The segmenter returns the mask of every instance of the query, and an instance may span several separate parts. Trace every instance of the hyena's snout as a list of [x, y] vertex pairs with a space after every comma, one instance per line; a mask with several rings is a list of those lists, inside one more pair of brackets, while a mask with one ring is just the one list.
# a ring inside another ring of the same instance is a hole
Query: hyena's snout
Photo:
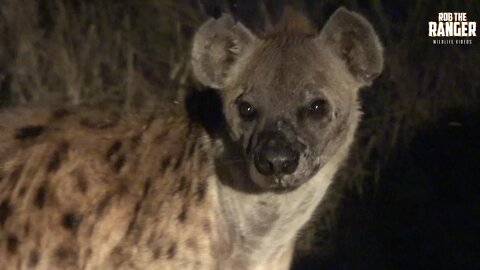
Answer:
[[282, 132], [278, 131], [267, 131], [259, 134], [258, 142], [253, 154], [254, 156], [254, 163], [257, 171], [266, 176], [276, 175], [277, 176], [286, 175], [294, 173], [298, 166], [300, 154], [300, 150], [295, 143], [290, 142]]

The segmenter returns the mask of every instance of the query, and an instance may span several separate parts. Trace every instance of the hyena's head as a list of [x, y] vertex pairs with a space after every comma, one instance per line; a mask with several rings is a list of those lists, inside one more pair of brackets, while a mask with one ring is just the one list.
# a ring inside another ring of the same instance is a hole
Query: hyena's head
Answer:
[[242, 147], [248, 164], [250, 176], [255, 183], [264, 188], [293, 188], [307, 181], [332, 159], [341, 146], [351, 142], [353, 132], [357, 125], [359, 114], [356, 101], [358, 89], [371, 83], [380, 73], [383, 67], [382, 47], [371, 25], [359, 15], [340, 7], [332, 16], [319, 34], [313, 33], [306, 18], [297, 14], [288, 16], [274, 30], [259, 38], [239, 22], [235, 22], [231, 16], [225, 15], [217, 19], [212, 19], [203, 24], [195, 36], [192, 55], [193, 70], [197, 79], [205, 85], [220, 90], [226, 119], [233, 140]]

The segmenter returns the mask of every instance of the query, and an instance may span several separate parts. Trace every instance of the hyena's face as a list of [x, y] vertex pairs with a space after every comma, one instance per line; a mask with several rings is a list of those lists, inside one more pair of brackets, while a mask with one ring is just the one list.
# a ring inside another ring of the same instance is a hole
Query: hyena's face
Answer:
[[295, 26], [303, 18], [296, 18], [296, 22], [285, 22], [284, 28], [259, 39], [242, 25], [233, 21], [231, 17], [225, 16], [217, 20], [210, 20], [201, 27], [195, 39], [193, 51], [193, 65], [195, 74], [202, 83], [215, 88], [221, 89], [225, 115], [233, 140], [243, 148], [252, 180], [261, 187], [274, 189], [296, 187], [309, 179], [331, 159], [341, 145], [347, 142], [348, 136], [357, 125], [358, 113], [356, 101], [358, 88], [369, 84], [381, 72], [383, 65], [382, 48], [370, 24], [357, 14], [340, 8], [332, 17], [319, 35], [309, 34]]
[[345, 139], [351, 113], [356, 113], [355, 96], [347, 83], [342, 83], [318, 48], [315, 40], [296, 37], [292, 40], [281, 40], [287, 37], [273, 37], [269, 40], [263, 40], [249, 58], [238, 70], [237, 79], [223, 92], [224, 112], [234, 138], [241, 144], [250, 162], [249, 169], [252, 179], [263, 186], [276, 188], [297, 186], [313, 176], [332, 156]]

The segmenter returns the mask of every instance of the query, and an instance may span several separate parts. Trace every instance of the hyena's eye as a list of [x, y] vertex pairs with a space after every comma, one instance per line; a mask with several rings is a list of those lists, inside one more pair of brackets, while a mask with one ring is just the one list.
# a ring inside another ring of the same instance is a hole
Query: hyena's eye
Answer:
[[329, 102], [324, 99], [316, 99], [309, 105], [308, 109], [308, 113], [309, 115], [317, 118], [322, 117], [324, 117], [328, 112], [328, 107], [329, 107], [328, 103]]
[[242, 101], [238, 104], [238, 108], [239, 114], [244, 120], [246, 120], [250, 121], [255, 119], [257, 115], [257, 111], [255, 109], [250, 103], [243, 101]]

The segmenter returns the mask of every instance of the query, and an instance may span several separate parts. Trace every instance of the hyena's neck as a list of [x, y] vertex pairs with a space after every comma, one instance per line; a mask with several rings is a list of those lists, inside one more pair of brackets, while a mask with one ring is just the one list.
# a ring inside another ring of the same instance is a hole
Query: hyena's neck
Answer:
[[[224, 171], [218, 173], [219, 177], [229, 177], [228, 182], [218, 178], [218, 195], [220, 208], [218, 213], [220, 222], [225, 226], [223, 238], [223, 244], [227, 244], [229, 252], [228, 256], [233, 263], [240, 261], [247, 262], [258, 265], [272, 260], [286, 253], [290, 253], [297, 235], [302, 226], [311, 218], [312, 214], [324, 196], [334, 174], [340, 163], [333, 159], [332, 162], [326, 165], [316, 176], [306, 183], [292, 191], [282, 193], [270, 192], [257, 192], [250, 190], [244, 186], [240, 188], [232, 183], [251, 183], [247, 175], [233, 166], [224, 166], [218, 170]], [[339, 155], [338, 161], [343, 160]]]

